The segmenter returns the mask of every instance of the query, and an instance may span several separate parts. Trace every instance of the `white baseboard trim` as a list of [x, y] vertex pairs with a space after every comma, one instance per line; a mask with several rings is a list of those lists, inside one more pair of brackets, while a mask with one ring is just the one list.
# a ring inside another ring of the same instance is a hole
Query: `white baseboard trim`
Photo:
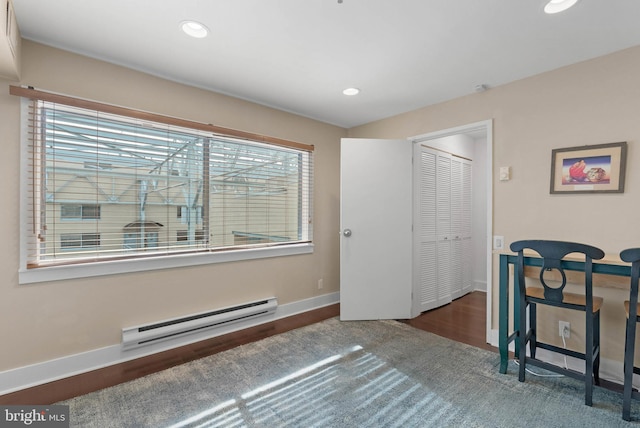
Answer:
[[486, 292], [487, 290], [487, 284], [486, 280], [474, 280], [473, 283], [473, 289], [476, 291], [481, 291]]
[[274, 314], [260, 318], [236, 323], [210, 331], [203, 331], [171, 340], [139, 348], [124, 351], [121, 344], [114, 345], [47, 361], [0, 372], [0, 395], [9, 393], [113, 365], [204, 340], [255, 326], [279, 319], [338, 303], [340, 302], [339, 292], [328, 294], [286, 304], [280, 305]]
[[[623, 362], [606, 359], [601, 357], [599, 374], [601, 379], [622, 385], [623, 383]], [[536, 353], [536, 358], [546, 361], [550, 363], [564, 367], [564, 359], [562, 355], [543, 349], [539, 349]], [[567, 368], [580, 372], [584, 372], [585, 368], [585, 361], [571, 357], [567, 357]]]
[[[601, 357], [599, 374], [601, 379], [622, 385], [623, 383], [623, 362], [604, 358]], [[539, 349], [536, 353], [537, 358], [559, 366], [564, 366], [564, 359], [563, 355], [543, 349]], [[573, 370], [584, 372], [584, 361], [571, 357], [567, 357], [567, 367]], [[490, 344], [498, 348], [498, 330], [491, 330], [491, 340]], [[634, 376], [634, 387], [640, 388], [640, 380], [638, 376]], [[514, 352], [514, 342], [509, 343], [509, 351]], [[537, 369], [534, 366], [533, 370]]]
[[[499, 330], [495, 329], [492, 329], [487, 336], [488, 336], [489, 340], [489, 344], [497, 348], [499, 347]], [[513, 343], [511, 343], [509, 349], [511, 350], [512, 346], [513, 348]]]

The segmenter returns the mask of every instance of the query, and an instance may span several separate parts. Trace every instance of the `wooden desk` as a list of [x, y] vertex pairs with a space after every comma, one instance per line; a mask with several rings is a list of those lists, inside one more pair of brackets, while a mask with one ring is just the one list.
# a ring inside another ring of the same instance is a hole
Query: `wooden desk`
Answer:
[[[509, 336], [509, 289], [510, 265], [514, 266], [514, 274], [517, 261], [517, 254], [500, 254], [499, 263], [499, 341], [500, 363], [500, 373], [506, 373], [508, 362], [508, 347], [510, 342], [516, 340], [516, 355], [518, 348], [518, 339], [519, 311], [517, 307], [519, 299], [519, 291], [517, 275], [513, 277], [514, 313], [513, 333]], [[594, 279], [594, 286], [622, 288], [629, 289], [629, 280], [631, 269], [630, 264], [622, 262], [618, 256], [606, 256], [601, 260], [593, 260], [593, 267]], [[571, 271], [575, 275], [579, 275], [579, 271], [584, 271], [584, 261], [572, 260], [571, 257], [566, 257], [561, 264], [564, 270]], [[526, 274], [526, 266], [542, 267], [542, 258], [535, 256], [525, 256], [524, 261]], [[566, 272], [568, 282], [572, 282], [570, 272]], [[604, 275], [611, 275], [608, 280]], [[597, 276], [601, 276], [597, 281]]]

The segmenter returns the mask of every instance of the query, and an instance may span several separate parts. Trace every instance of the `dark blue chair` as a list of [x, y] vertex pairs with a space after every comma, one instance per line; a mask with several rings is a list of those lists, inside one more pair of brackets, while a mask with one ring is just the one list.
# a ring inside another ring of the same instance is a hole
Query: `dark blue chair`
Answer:
[[[592, 291], [592, 260], [604, 258], [604, 251], [589, 245], [571, 242], [544, 240], [524, 240], [511, 243], [511, 250], [518, 253], [516, 272], [519, 290], [519, 321], [517, 342], [519, 363], [519, 381], [525, 382], [526, 365], [533, 365], [557, 373], [585, 381], [585, 405], [592, 405], [593, 384], [599, 384], [600, 346], [600, 309], [603, 302], [602, 298], [594, 297]], [[585, 349], [583, 353], [539, 341], [537, 335], [537, 305], [547, 305], [585, 312]], [[584, 255], [584, 294], [570, 293], [563, 291], [568, 281], [562, 265], [562, 260], [567, 254]], [[536, 352], [538, 348], [585, 360], [585, 372], [583, 373], [536, 359]], [[525, 282], [524, 250], [531, 250], [542, 258], [542, 264], [539, 270], [538, 281], [529, 277], [529, 285], [537, 281], [537, 286], [528, 286]], [[529, 330], [527, 330], [526, 310], [529, 306]], [[527, 344], [529, 344], [530, 356], [525, 355]]]
[[624, 250], [620, 253], [620, 257], [623, 261], [631, 263], [630, 295], [629, 300], [624, 302], [627, 318], [625, 348], [624, 361], [624, 380], [623, 403], [623, 419], [629, 421], [630, 417], [631, 402], [632, 398], [636, 399], [640, 399], [640, 392], [633, 390], [633, 374], [640, 374], [640, 368], [634, 366], [634, 358], [636, 331], [636, 323], [640, 321], [638, 303], [638, 285], [640, 274], [640, 248], [633, 248]]

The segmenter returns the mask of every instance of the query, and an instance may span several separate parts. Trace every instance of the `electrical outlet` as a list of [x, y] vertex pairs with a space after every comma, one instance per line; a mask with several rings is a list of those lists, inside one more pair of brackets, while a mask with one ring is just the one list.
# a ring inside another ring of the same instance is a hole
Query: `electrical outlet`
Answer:
[[504, 236], [497, 236], [497, 235], [493, 237], [493, 249], [496, 250], [503, 250], [504, 248]]
[[319, 290], [322, 289], [323, 289], [323, 280], [321, 277], [317, 282], [317, 286]]
[[570, 323], [565, 321], [559, 321], [559, 336], [562, 337], [569, 338], [570, 336]]

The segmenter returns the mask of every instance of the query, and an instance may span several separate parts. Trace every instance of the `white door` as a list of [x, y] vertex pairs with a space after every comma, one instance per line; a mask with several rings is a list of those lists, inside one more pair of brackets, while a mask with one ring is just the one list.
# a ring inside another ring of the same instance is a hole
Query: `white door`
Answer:
[[341, 232], [340, 275], [340, 319], [345, 320], [405, 319], [411, 317], [412, 295], [412, 143], [406, 140], [341, 139]]

